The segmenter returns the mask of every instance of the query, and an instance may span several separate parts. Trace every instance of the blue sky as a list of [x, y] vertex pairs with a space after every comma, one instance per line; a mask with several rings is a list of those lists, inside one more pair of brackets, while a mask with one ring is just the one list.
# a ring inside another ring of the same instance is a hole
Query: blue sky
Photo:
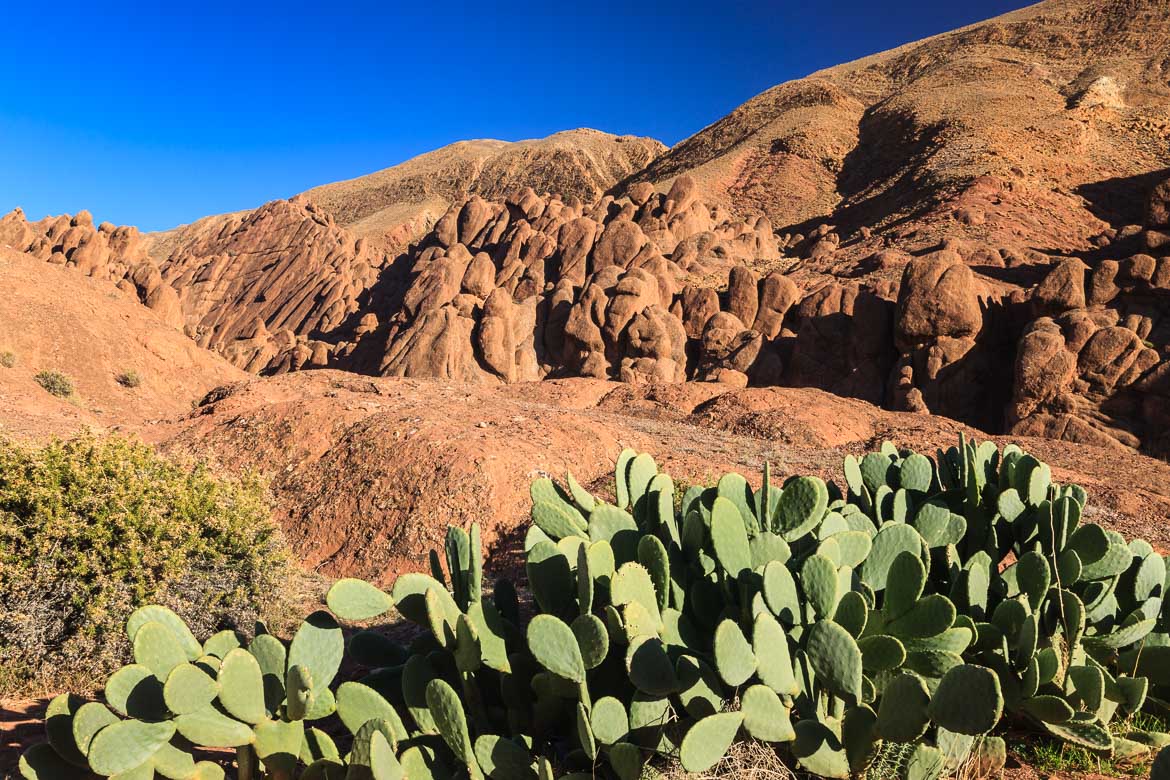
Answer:
[[378, 170], [456, 140], [472, 138], [522, 139], [582, 126], [678, 142], [770, 86], [833, 65], [1021, 7], [1022, 0], [867, 2], [836, 0], [793, 2], [674, 2], [491, 3], [286, 2], [90, 3], [5, 3], [5, 39], [0, 48], [0, 213], [20, 204], [32, 218], [87, 208], [99, 219], [159, 230], [214, 213], [247, 208], [321, 184]]

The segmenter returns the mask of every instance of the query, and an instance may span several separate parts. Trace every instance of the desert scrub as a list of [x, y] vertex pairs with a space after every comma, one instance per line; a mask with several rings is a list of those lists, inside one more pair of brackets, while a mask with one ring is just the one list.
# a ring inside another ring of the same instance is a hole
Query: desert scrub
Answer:
[[15, 353], [9, 350], [0, 351], [0, 367], [9, 368], [9, 369], [15, 367], [17, 361]]
[[121, 386], [132, 389], [139, 387], [142, 381], [140, 376], [135, 370], [126, 370], [117, 375], [116, 380]]
[[75, 685], [98, 680], [126, 659], [129, 649], [123, 630], [131, 610], [148, 601], [166, 604], [205, 633], [231, 624], [250, 630], [254, 622], [281, 608], [289, 570], [280, 534], [271, 521], [265, 485], [253, 475], [236, 480], [220, 479], [201, 466], [186, 466], [167, 460], [142, 443], [120, 438], [83, 438], [36, 447], [0, 440], [0, 670], [0, 694], [68, 681]]
[[51, 394], [58, 397], [65, 398], [72, 396], [74, 392], [74, 387], [71, 379], [63, 373], [56, 371], [44, 370], [35, 375], [34, 379], [41, 387]]

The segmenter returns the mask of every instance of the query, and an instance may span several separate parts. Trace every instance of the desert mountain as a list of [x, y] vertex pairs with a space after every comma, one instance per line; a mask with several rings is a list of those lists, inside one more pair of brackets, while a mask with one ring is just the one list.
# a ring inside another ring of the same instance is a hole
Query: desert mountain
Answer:
[[117, 282], [198, 342], [254, 374], [334, 367], [356, 373], [496, 384], [580, 376], [642, 384], [700, 381], [730, 385], [815, 387], [896, 410], [944, 415], [992, 433], [1032, 434], [1166, 455], [1170, 404], [1170, 192], [1170, 112], [1170, 2], [1050, 0], [1030, 8], [775, 87], [666, 153], [656, 141], [578, 130], [531, 142], [457, 144], [381, 172], [152, 236], [67, 216], [30, 223], [17, 211], [0, 220], [0, 242]]
[[[134, 289], [119, 288], [106, 279], [91, 277], [0, 245], [0, 353], [12, 354], [12, 367], [0, 365], [0, 436], [41, 437], [47, 435], [70, 435], [85, 427], [100, 430], [125, 426], [136, 427], [148, 421], [173, 418], [188, 412], [192, 404], [214, 387], [241, 379], [247, 375], [214, 353], [202, 349], [155, 312], [141, 305]], [[34, 379], [42, 371], [60, 372], [74, 385], [69, 397], [56, 397]]]
[[1066, 251], [1092, 248], [1090, 240], [1102, 231], [1140, 222], [1139, 185], [1149, 186], [1170, 164], [1170, 4], [1164, 0], [1048, 0], [1028, 8], [773, 87], [670, 150], [628, 181], [651, 181], [664, 191], [679, 174], [693, 175], [706, 199], [741, 213], [765, 213], [779, 229], [803, 231], [817, 223], [835, 224], [848, 250], [837, 257], [857, 260], [891, 242], [905, 249], [922, 249], [946, 237], [960, 237], [996, 247]]

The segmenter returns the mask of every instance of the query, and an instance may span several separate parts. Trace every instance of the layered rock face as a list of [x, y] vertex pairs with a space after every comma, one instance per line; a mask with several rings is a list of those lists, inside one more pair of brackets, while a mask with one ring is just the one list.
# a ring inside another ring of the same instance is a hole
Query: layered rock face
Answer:
[[337, 225], [331, 216], [300, 196], [287, 201], [274, 201], [250, 213], [206, 222], [188, 230], [161, 265], [164, 280], [180, 294], [185, 327], [200, 345], [218, 351], [236, 365], [249, 371], [271, 373], [326, 365], [330, 346], [323, 342], [359, 311], [363, 294], [373, 285], [386, 262], [385, 255]]

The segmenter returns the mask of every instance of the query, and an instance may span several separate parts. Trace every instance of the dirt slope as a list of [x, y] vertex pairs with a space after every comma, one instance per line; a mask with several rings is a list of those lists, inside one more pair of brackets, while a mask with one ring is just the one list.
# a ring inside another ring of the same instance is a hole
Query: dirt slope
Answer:
[[[495, 568], [513, 561], [530, 504], [527, 485], [542, 473], [562, 477], [566, 469], [601, 493], [610, 489], [613, 460], [624, 445], [651, 452], [679, 479], [705, 483], [732, 468], [756, 481], [765, 458], [771, 462], [778, 481], [792, 473], [815, 473], [838, 480], [842, 455], [874, 449], [886, 438], [926, 451], [954, 443], [962, 426], [940, 417], [884, 412], [868, 404], [811, 389], [774, 388], [737, 390], [714, 384], [637, 386], [581, 379], [486, 387], [432, 380], [372, 379], [334, 371], [311, 371], [251, 381], [217, 392], [186, 419], [151, 432], [168, 451], [208, 456], [236, 467], [253, 466], [272, 476], [280, 522], [304, 565], [334, 576], [355, 575], [388, 582], [396, 572], [425, 566], [425, 552], [440, 541], [448, 523], [481, 523]], [[1078, 445], [1023, 438], [1020, 443], [1053, 465], [1057, 480], [1078, 480], [1091, 492], [1094, 518], [1129, 534], [1141, 533], [1162, 549], [1170, 547], [1170, 533], [1161, 520], [1170, 514], [1170, 466], [1142, 456]]]
[[[1123, 191], [1137, 179], [1170, 166], [1170, 57], [1170, 4], [1165, 0], [1049, 0], [1028, 8], [773, 87], [675, 147], [630, 181], [651, 180], [661, 188], [682, 172], [694, 175], [706, 197], [744, 212], [763, 211], [777, 225], [803, 229], [815, 222], [833, 222], [850, 238], [861, 228], [885, 230], [908, 248], [927, 245], [943, 236], [961, 236], [1002, 246], [1065, 249], [1086, 248], [1090, 237], [1106, 228], [1139, 222], [1138, 202]], [[861, 241], [855, 253], [858, 258], [873, 250], [875, 242]]]
[[[121, 426], [135, 427], [147, 421], [173, 417], [189, 411], [192, 402], [217, 385], [244, 377], [243, 373], [218, 356], [198, 346], [127, 292], [110, 283], [0, 246], [0, 352], [10, 352], [16, 357], [13, 368], [0, 367], [0, 435], [31, 437], [71, 434], [82, 428], [106, 429]], [[54, 397], [34, 381], [34, 375], [43, 370], [59, 371], [73, 380], [75, 395], [66, 399]], [[133, 371], [141, 381], [137, 387], [122, 386], [117, 377]]]

